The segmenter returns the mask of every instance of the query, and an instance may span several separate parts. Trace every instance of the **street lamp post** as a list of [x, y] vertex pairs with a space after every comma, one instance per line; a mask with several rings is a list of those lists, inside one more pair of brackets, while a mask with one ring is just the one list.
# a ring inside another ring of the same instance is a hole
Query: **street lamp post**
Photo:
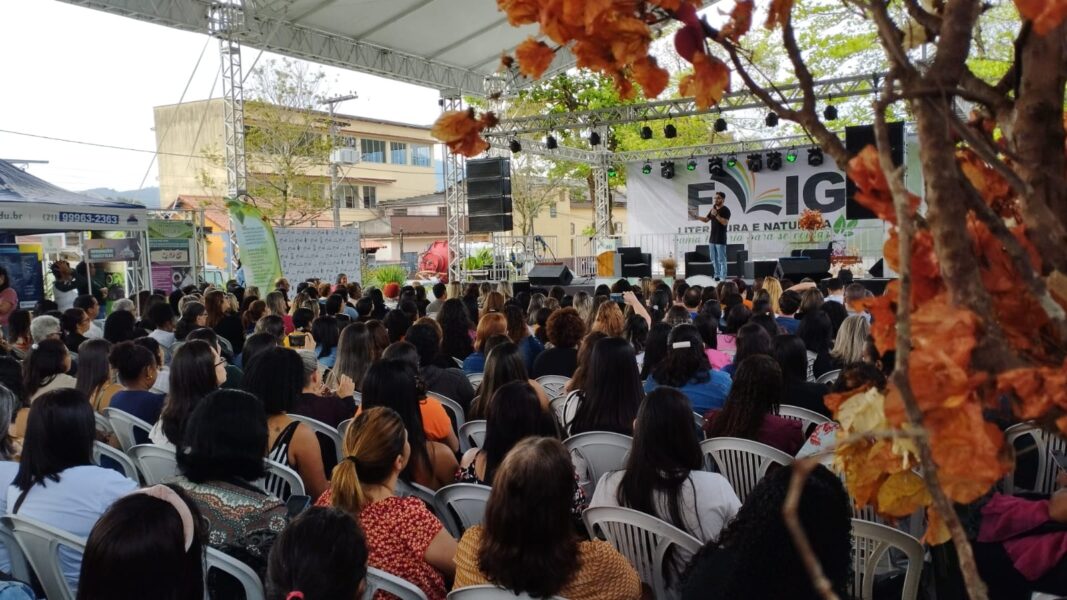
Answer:
[[338, 193], [339, 165], [337, 159], [334, 153], [336, 146], [336, 136], [337, 130], [334, 118], [335, 108], [336, 104], [357, 98], [357, 94], [351, 94], [335, 97], [324, 100], [323, 103], [328, 105], [329, 111], [330, 161], [330, 192], [332, 208], [333, 222], [334, 228], [340, 228], [340, 200]]

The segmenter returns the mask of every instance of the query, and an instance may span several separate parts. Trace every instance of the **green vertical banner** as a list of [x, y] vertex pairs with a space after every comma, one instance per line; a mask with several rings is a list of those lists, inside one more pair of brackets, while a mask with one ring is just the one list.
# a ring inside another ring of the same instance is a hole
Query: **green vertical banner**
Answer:
[[257, 208], [248, 203], [229, 199], [226, 204], [233, 229], [237, 237], [240, 257], [247, 285], [258, 286], [265, 294], [273, 289], [274, 281], [282, 276], [280, 260], [273, 230]]

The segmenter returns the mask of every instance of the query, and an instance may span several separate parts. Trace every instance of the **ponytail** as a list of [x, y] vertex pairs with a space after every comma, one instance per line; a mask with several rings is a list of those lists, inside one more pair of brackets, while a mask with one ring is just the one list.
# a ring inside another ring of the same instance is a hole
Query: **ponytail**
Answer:
[[[331, 481], [331, 505], [354, 515], [358, 515], [366, 502], [366, 497], [361, 484], [356, 464], [357, 460], [355, 456], [348, 456], [342, 460], [333, 469]], [[350, 432], [355, 426], [355, 421], [349, 427]]]
[[349, 426], [343, 442], [345, 458], [334, 467], [331, 480], [331, 505], [356, 516], [368, 503], [363, 485], [382, 484], [392, 476], [396, 459], [403, 454], [407, 434], [401, 417], [392, 409], [385, 407], [374, 407], [361, 412]]

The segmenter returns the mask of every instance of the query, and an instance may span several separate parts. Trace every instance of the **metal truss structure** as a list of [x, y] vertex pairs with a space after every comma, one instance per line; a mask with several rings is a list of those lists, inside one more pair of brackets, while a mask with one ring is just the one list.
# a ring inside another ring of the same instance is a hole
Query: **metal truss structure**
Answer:
[[[589, 129], [593, 127], [645, 122], [716, 113], [764, 108], [764, 104], [748, 90], [725, 94], [719, 105], [708, 109], [698, 108], [692, 98], [664, 100], [584, 111], [553, 113], [502, 120], [488, 135], [509, 138], [525, 134], [540, 134], [571, 129]], [[814, 92], [816, 97], [829, 100], [873, 94], [877, 92], [885, 74], [870, 74], [857, 76], [815, 81]], [[797, 84], [768, 87], [772, 92], [779, 91], [782, 104], [793, 105], [803, 101], [803, 92]]]
[[[466, 254], [466, 210], [465, 158], [451, 151], [446, 144], [444, 148], [444, 174], [447, 240], [449, 249], [448, 269], [449, 281], [463, 282], [466, 278], [464, 259]], [[440, 103], [442, 111], [462, 110], [463, 106], [460, 90], [443, 91]]]
[[[741, 140], [705, 145], [654, 149], [615, 153], [612, 158], [617, 165], [636, 161], [678, 160], [693, 157], [735, 154], [764, 151], [787, 148], [792, 148], [800, 150], [815, 145], [807, 135], [796, 135], [752, 140]], [[836, 132], [840, 137], [844, 132]]]

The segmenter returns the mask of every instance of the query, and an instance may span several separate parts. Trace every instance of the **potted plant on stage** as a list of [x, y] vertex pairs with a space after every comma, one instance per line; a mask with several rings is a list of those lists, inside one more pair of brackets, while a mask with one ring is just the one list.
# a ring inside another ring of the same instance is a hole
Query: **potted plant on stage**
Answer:
[[660, 263], [664, 272], [664, 277], [669, 278], [673, 278], [676, 276], [677, 264], [677, 260], [672, 256], [661, 258]]
[[406, 268], [401, 265], [386, 265], [378, 268], [374, 271], [371, 278], [382, 290], [383, 295], [387, 298], [394, 299], [399, 296], [400, 289], [407, 279], [408, 273]]
[[807, 241], [810, 243], [815, 242], [815, 235], [818, 230], [829, 227], [829, 223], [825, 219], [820, 211], [813, 209], [805, 209], [798, 219], [798, 228], [808, 232], [808, 237]]

